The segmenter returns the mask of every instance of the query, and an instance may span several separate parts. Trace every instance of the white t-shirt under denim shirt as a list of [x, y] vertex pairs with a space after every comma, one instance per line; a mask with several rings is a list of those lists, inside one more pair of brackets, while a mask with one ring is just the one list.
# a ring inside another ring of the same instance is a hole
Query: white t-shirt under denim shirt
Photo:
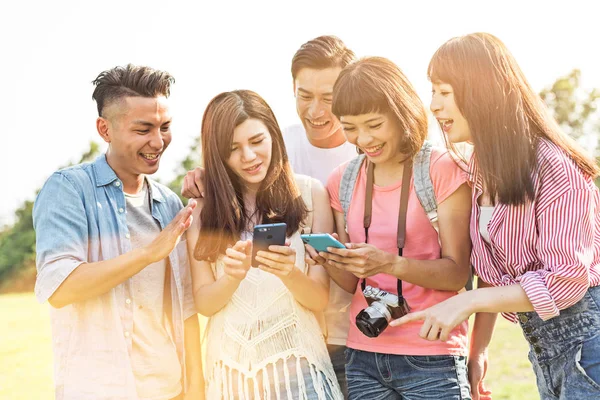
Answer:
[[[181, 370], [176, 348], [167, 329], [167, 318], [165, 318], [164, 297], [167, 262], [163, 260], [149, 265], [131, 277], [132, 287], [132, 297], [129, 302], [133, 315], [133, 329], [132, 336], [133, 344], [131, 356], [137, 391], [139, 400], [164, 400], [174, 398], [182, 392], [181, 379]], [[160, 234], [161, 228], [152, 216], [150, 208], [150, 200], [145, 182], [143, 188], [138, 194], [133, 195], [125, 193], [127, 222], [132, 248], [140, 248], [149, 244]]]
[[[283, 130], [283, 136], [290, 163], [294, 172], [316, 178], [325, 185], [330, 174], [339, 165], [357, 156], [356, 147], [348, 142], [334, 148], [328, 149], [319, 148], [312, 145], [307, 138], [303, 125], [293, 125]], [[329, 304], [324, 313], [327, 327], [327, 343], [335, 345], [346, 345], [349, 327], [349, 321], [348, 310], [353, 296], [341, 288], [331, 279], [330, 284]]]

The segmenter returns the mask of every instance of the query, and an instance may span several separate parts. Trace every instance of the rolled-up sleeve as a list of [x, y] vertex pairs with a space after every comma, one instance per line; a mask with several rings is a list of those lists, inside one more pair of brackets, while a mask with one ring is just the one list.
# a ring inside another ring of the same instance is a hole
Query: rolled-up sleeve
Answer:
[[70, 274], [80, 265], [86, 261], [88, 252], [88, 223], [82, 198], [66, 175], [60, 172], [55, 172], [47, 181], [38, 195], [33, 207], [33, 221], [36, 234], [36, 261], [37, 275], [35, 287], [35, 294], [39, 302], [46, 302]]
[[573, 305], [581, 299], [589, 288], [590, 280], [589, 273], [594, 254], [594, 241], [595, 217], [598, 206], [591, 190], [580, 189], [567, 191], [541, 212], [537, 219], [538, 239], [537, 249], [539, 260], [543, 263], [543, 268], [533, 271], [528, 271], [520, 277], [519, 282], [533, 305], [535, 310], [542, 319], [546, 320], [559, 315], [560, 311]]

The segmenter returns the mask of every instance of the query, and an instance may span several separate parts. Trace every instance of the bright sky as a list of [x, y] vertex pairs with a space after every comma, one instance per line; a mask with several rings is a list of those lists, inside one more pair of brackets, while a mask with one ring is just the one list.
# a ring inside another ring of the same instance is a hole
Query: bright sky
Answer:
[[25, 200], [34, 198], [35, 191], [56, 168], [79, 158], [93, 140], [102, 143], [95, 129], [96, 108], [91, 96], [93, 89], [91, 81], [103, 70], [130, 62], [167, 70], [175, 76], [176, 83], [172, 91], [173, 140], [162, 161], [158, 176], [166, 182], [173, 177], [175, 168], [186, 155], [194, 137], [199, 135], [202, 114], [209, 100], [221, 91], [250, 88], [262, 95], [273, 108], [282, 127], [297, 123], [290, 70], [291, 57], [303, 42], [323, 34], [336, 34], [360, 56], [373, 55], [388, 57], [402, 68], [428, 106], [430, 86], [426, 78], [426, 70], [430, 57], [441, 44], [451, 37], [477, 31], [486, 31], [499, 36], [513, 53], [534, 87], [539, 90], [576, 68], [581, 69], [584, 87], [600, 87], [600, 64], [597, 19], [600, 6], [591, 1], [422, 1], [299, 1], [294, 8], [291, 2], [239, 1], [218, 0], [189, 2], [177, 1], [51, 1], [31, 0], [2, 2], [0, 9], [4, 21], [0, 25], [0, 75], [2, 82], [0, 113], [4, 146], [0, 160], [0, 185], [4, 193], [0, 198], [0, 225], [11, 222], [14, 210]]

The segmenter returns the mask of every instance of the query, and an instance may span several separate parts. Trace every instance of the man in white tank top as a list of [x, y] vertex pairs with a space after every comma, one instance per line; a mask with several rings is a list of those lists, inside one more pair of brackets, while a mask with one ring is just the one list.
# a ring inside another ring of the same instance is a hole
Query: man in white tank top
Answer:
[[[339, 121], [331, 112], [333, 86], [341, 70], [355, 59], [355, 54], [336, 36], [322, 36], [311, 40], [302, 45], [293, 57], [291, 69], [296, 107], [301, 124], [291, 126], [284, 130], [283, 135], [289, 160], [294, 172], [316, 178], [325, 185], [330, 174], [335, 167], [357, 156], [356, 147], [347, 142]], [[331, 279], [329, 305], [325, 311], [326, 335], [328, 349], [335, 372], [343, 392], [347, 398], [345, 371], [345, 347], [349, 326], [348, 310], [352, 296], [338, 286]], [[181, 194], [188, 198], [203, 197], [203, 169], [198, 168], [186, 174]]]

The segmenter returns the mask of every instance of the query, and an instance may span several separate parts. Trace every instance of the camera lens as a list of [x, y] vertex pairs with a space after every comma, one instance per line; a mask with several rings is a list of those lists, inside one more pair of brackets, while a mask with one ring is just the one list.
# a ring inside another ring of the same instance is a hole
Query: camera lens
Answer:
[[377, 337], [387, 328], [388, 322], [385, 317], [380, 316], [376, 317], [372, 317], [366, 310], [362, 310], [356, 317], [356, 325], [359, 330], [365, 335], [372, 338]]

